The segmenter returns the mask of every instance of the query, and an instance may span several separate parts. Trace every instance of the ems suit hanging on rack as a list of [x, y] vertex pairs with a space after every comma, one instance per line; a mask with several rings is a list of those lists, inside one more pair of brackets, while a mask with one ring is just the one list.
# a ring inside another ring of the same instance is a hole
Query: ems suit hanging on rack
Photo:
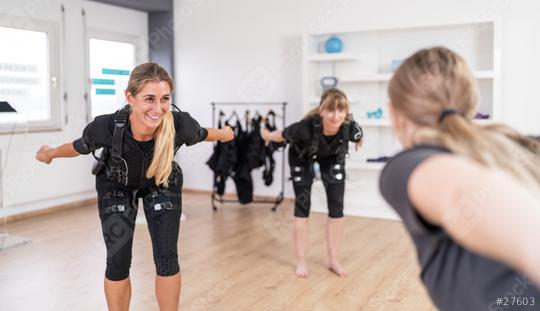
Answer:
[[[230, 126], [234, 129], [235, 135], [235, 140], [224, 143], [217, 143], [214, 148], [214, 152], [206, 163], [211, 168], [214, 173], [214, 190], [220, 196], [224, 194], [225, 190], [225, 182], [228, 177], [232, 176], [235, 183], [240, 204], [247, 204], [253, 202], [253, 182], [251, 174], [252, 170], [264, 166], [263, 177], [266, 187], [272, 184], [275, 165], [273, 154], [282, 144], [272, 143], [266, 145], [260, 134], [260, 130], [262, 126], [274, 130], [276, 129], [275, 120], [275, 114], [271, 109], [265, 119], [256, 111], [252, 119], [250, 116], [250, 110], [245, 110], [245, 126], [244, 128], [238, 114], [235, 110], [230, 118], [225, 121], [225, 125]], [[222, 128], [224, 113], [220, 110], [217, 122], [218, 128]], [[233, 125], [232, 119], [236, 119]]]
[[[230, 117], [225, 120], [225, 113], [221, 110], [217, 111], [216, 107], [225, 106], [250, 107], [262, 107], [281, 106], [281, 113], [279, 117], [282, 122], [281, 126], [285, 127], [286, 117], [286, 102], [265, 103], [247, 102], [220, 103], [212, 102], [212, 115], [213, 125], [217, 120], [217, 126], [221, 127], [224, 121], [226, 125], [231, 123], [231, 119], [237, 119], [233, 127], [235, 139], [230, 142], [215, 145], [214, 152], [206, 163], [214, 173], [214, 186], [211, 195], [212, 208], [215, 212], [218, 208], [217, 204], [234, 203], [249, 204], [254, 203], [273, 204], [272, 212], [283, 202], [285, 183], [285, 165], [280, 165], [281, 171], [279, 178], [280, 193], [273, 199], [264, 199], [253, 197], [252, 170], [264, 166], [263, 178], [266, 186], [272, 185], [275, 163], [273, 153], [284, 144], [266, 144], [262, 138], [260, 130], [263, 127], [276, 129], [275, 119], [276, 115], [271, 109], [265, 118], [257, 109], [244, 109], [245, 121], [245, 127], [241, 124], [239, 115], [234, 108]], [[238, 199], [232, 199], [222, 198], [225, 191], [225, 181], [228, 177], [232, 177], [236, 185]], [[285, 152], [280, 154], [281, 164], [285, 163]], [[254, 112], [253, 118], [250, 116]]]
[[[263, 177], [265, 185], [269, 186], [273, 183], [275, 166], [276, 162], [274, 158], [274, 153], [283, 145], [275, 142], [272, 142], [264, 146], [264, 166]], [[270, 110], [266, 117], [265, 124], [265, 128], [271, 132], [277, 130], [277, 127], [275, 121], [276, 116], [274, 111]]]
[[330, 270], [343, 277], [349, 273], [338, 262], [337, 255], [341, 239], [345, 184], [346, 175], [345, 168], [345, 160], [350, 142], [356, 142], [356, 150], [360, 147], [363, 136], [362, 128], [354, 121], [349, 113], [350, 107], [349, 102], [344, 92], [338, 89], [332, 88], [324, 91], [321, 97], [320, 105], [308, 113], [304, 119], [287, 127], [282, 131], [277, 130], [272, 132], [267, 129], [261, 130], [261, 135], [267, 142], [290, 142], [289, 153], [289, 161], [291, 172], [291, 177], [295, 194], [294, 229], [296, 255], [297, 259], [296, 275], [300, 277], [308, 277], [306, 258], [308, 235], [308, 220], [311, 204], [311, 190], [315, 174], [314, 164], [318, 164], [322, 181], [326, 191], [329, 216], [326, 228]]

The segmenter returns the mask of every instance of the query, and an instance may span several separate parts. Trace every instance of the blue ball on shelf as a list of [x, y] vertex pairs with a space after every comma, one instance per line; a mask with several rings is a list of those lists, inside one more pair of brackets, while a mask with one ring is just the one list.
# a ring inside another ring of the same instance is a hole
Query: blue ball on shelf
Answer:
[[325, 49], [326, 53], [341, 53], [343, 50], [343, 43], [341, 39], [339, 37], [335, 36], [331, 36], [330, 38], [326, 40], [325, 45]]

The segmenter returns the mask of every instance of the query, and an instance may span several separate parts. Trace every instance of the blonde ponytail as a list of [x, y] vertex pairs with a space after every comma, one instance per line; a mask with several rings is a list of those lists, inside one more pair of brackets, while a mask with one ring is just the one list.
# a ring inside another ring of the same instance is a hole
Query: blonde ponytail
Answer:
[[172, 114], [169, 110], [164, 116], [161, 124], [154, 134], [155, 146], [153, 159], [147, 171], [146, 176], [149, 179], [153, 177], [155, 178], [156, 185], [163, 184], [166, 188], [168, 185], [168, 178], [172, 171], [172, 163], [174, 155], [174, 139], [175, 135], [174, 122]]
[[[500, 124], [478, 125], [473, 120], [478, 104], [478, 96], [476, 82], [470, 70], [462, 58], [446, 48], [437, 47], [419, 51], [407, 59], [396, 72], [390, 82], [388, 91], [393, 108], [420, 127], [412, 137], [413, 145], [429, 144], [440, 146], [488, 167], [499, 168], [512, 174], [535, 191], [540, 191], [540, 144], [536, 140], [524, 136], [508, 126]], [[440, 121], [442, 111], [451, 110], [459, 112], [447, 116]]]
[[534, 188], [540, 191], [540, 152], [539, 143], [520, 134], [511, 128], [503, 124], [479, 125], [458, 115], [447, 117], [440, 129], [426, 128], [420, 128], [413, 137], [414, 145], [429, 144], [442, 146], [456, 154], [462, 155], [488, 167], [494, 167], [505, 170]]

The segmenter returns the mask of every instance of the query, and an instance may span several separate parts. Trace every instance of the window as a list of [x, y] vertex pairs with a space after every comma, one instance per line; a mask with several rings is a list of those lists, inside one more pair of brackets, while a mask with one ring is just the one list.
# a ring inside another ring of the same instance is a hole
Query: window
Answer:
[[90, 99], [91, 105], [90, 109], [92, 118], [99, 115], [112, 113], [126, 104], [124, 92], [127, 86], [130, 72], [135, 66], [135, 46], [129, 43], [91, 38], [89, 41], [89, 60], [90, 80], [91, 84], [90, 91]]
[[33, 21], [27, 24], [32, 26], [25, 29], [0, 26], [0, 41], [2, 45], [0, 52], [0, 101], [7, 101], [18, 113], [0, 113], [0, 132], [8, 132], [13, 129], [14, 124], [22, 122], [28, 125], [32, 129], [59, 128], [59, 121], [60, 102], [59, 97], [60, 85], [57, 74], [58, 68], [57, 54], [58, 49], [55, 38], [54, 24]]

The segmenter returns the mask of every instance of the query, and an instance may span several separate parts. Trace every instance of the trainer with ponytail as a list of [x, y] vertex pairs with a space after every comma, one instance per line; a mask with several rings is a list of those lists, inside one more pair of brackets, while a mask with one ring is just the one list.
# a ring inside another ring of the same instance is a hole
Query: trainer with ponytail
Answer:
[[155, 283], [156, 295], [160, 310], [178, 310], [181, 282], [177, 248], [182, 202], [183, 175], [180, 167], [174, 160], [175, 153], [184, 144], [189, 146], [202, 141], [227, 141], [235, 138], [232, 130], [227, 127], [223, 129], [202, 128], [187, 112], [170, 111], [173, 82], [167, 71], [156, 63], [146, 63], [135, 67], [131, 73], [125, 95], [128, 105], [112, 114], [98, 116], [85, 128], [81, 137], [73, 142], [56, 147], [42, 146], [35, 156], [37, 160], [49, 164], [54, 158], [73, 157], [103, 149], [93, 172], [96, 176], [99, 214], [107, 252], [104, 286], [109, 310], [128, 310], [131, 296], [131, 285], [129, 275], [132, 253], [133, 236], [138, 205], [138, 199], [142, 198], [150, 235], [156, 272]]
[[436, 47], [419, 51], [405, 60], [391, 79], [388, 90], [393, 129], [405, 150], [394, 157], [386, 166], [381, 175], [380, 186], [383, 197], [398, 212], [416, 247], [423, 283], [436, 306], [442, 311], [515, 310], [540, 310], [540, 146], [537, 142], [502, 124], [480, 125], [473, 120], [478, 108], [479, 96], [475, 79], [467, 65], [459, 55], [445, 48]]

